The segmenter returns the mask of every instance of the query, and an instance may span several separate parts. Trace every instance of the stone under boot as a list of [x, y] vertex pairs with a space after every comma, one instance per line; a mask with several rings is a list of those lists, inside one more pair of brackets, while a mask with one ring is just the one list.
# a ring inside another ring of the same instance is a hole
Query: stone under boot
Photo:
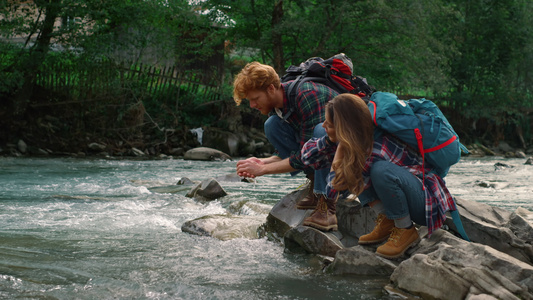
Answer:
[[296, 203], [296, 208], [299, 209], [315, 209], [319, 201], [319, 197], [314, 193], [314, 178], [311, 178], [309, 184], [309, 190], [307, 195]]
[[387, 242], [376, 249], [376, 254], [383, 257], [391, 259], [399, 257], [403, 255], [407, 249], [416, 244], [420, 239], [419, 235], [415, 226], [410, 227], [412, 228], [400, 228], [394, 227], [390, 236]]
[[362, 245], [369, 244], [379, 243], [388, 239], [394, 226], [394, 220], [389, 219], [383, 214], [378, 214], [378, 215], [375, 221], [376, 225], [371, 233], [364, 235], [360, 237], [358, 243]]
[[317, 206], [313, 213], [303, 221], [303, 225], [313, 227], [323, 231], [327, 231], [331, 230], [335, 231], [338, 229], [336, 213], [336, 199], [327, 199], [322, 195], [319, 199]]

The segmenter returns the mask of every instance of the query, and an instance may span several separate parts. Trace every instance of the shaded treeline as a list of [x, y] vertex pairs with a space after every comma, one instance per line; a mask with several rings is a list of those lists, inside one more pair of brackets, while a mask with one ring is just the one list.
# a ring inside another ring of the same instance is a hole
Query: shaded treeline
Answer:
[[231, 98], [232, 76], [248, 62], [256, 60], [273, 65], [281, 75], [288, 66], [314, 56], [326, 57], [343, 52], [353, 59], [355, 74], [363, 76], [379, 90], [394, 92], [404, 97], [426, 97], [436, 100], [444, 109], [464, 141], [494, 145], [503, 139], [524, 148], [533, 143], [533, 30], [533, 2], [526, 0], [494, 0], [448, 1], [434, 0], [364, 1], [332, 0], [326, 1], [268, 0], [144, 1], [140, 0], [108, 2], [97, 0], [68, 1], [53, 0], [49, 1], [3, 1], [0, 7], [0, 144], [12, 143], [19, 138], [32, 139], [50, 148], [54, 145], [83, 147], [87, 140], [120, 140], [129, 145], [144, 146], [165, 143], [170, 131], [180, 138], [189, 128], [211, 126], [236, 131], [247, 126], [262, 127], [262, 117], [243, 105], [237, 110]]

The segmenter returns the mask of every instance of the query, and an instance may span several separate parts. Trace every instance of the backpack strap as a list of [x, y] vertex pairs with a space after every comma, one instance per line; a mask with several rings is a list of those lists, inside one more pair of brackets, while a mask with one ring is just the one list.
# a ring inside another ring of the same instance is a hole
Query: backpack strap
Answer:
[[297, 78], [287, 85], [286, 90], [287, 88], [286, 94], [288, 101], [289, 110], [288, 111], [283, 117], [283, 121], [288, 122], [287, 120], [294, 111], [295, 109], [293, 102], [295, 99], [297, 92], [297, 88], [299, 85], [304, 75], [299, 75]]
[[330, 83], [335, 84], [338, 88], [346, 90], [340, 85], [333, 80], [328, 80], [327, 78], [315, 77], [307, 77], [303, 74], [298, 76], [295, 80], [288, 84], [286, 94], [288, 99], [289, 107], [289, 111], [283, 116], [283, 120], [287, 122], [287, 120], [290, 116], [295, 110], [295, 103], [298, 92], [298, 89], [300, 85], [306, 82], [313, 82], [323, 84], [327, 86]]

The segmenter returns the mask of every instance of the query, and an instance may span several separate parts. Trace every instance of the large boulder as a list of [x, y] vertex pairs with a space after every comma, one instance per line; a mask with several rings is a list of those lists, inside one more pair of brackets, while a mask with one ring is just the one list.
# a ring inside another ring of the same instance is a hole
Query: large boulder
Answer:
[[391, 280], [396, 287], [427, 299], [468, 299], [473, 296], [480, 295], [490, 296], [497, 299], [533, 299], [533, 266], [486, 245], [467, 242], [443, 230], [438, 230], [429, 238], [422, 239], [416, 250], [411, 257], [400, 263], [391, 276]]
[[198, 198], [200, 200], [215, 200], [222, 197], [226, 196], [227, 194], [226, 192], [217, 180], [213, 178], [211, 178], [203, 181], [195, 186], [194, 185], [186, 195], [186, 197], [194, 198]]
[[184, 232], [202, 236], [208, 236], [223, 240], [229, 240], [239, 238], [255, 239], [259, 238], [259, 234], [258, 230], [261, 224], [265, 222], [264, 216], [247, 216], [225, 215], [210, 215], [185, 222], [180, 229]]
[[225, 153], [228, 153], [232, 156], [239, 156], [239, 137], [237, 134], [219, 129], [218, 128], [208, 127], [205, 131], [203, 135], [203, 141], [202, 145], [209, 147], [215, 147], [219, 149]]
[[296, 203], [308, 193], [308, 187], [291, 192], [274, 205], [267, 217], [267, 221], [265, 225], [266, 231], [270, 233], [272, 237], [282, 240], [286, 232], [295, 227], [300, 225], [306, 217], [310, 215], [311, 212], [307, 210], [300, 210], [296, 208]]
[[533, 299], [533, 266], [531, 262], [533, 235], [533, 226], [523, 216], [528, 214], [523, 209], [512, 212], [488, 205], [462, 199], [456, 199], [464, 227], [472, 242], [467, 242], [459, 237], [451, 217], [445, 222], [450, 231], [439, 229], [428, 239], [426, 227], [420, 227], [421, 242], [407, 251], [405, 255], [395, 260], [384, 259], [375, 254], [376, 245], [370, 246], [357, 245], [358, 237], [373, 230], [375, 215], [370, 209], [361, 207], [360, 202], [347, 199], [339, 200], [337, 204], [337, 215], [339, 228], [338, 232], [324, 232], [300, 225], [302, 221], [310, 212], [295, 209], [295, 203], [303, 194], [302, 190], [288, 195], [275, 205], [268, 217], [266, 227], [275, 230], [276, 235], [282, 237], [287, 251], [298, 253], [304, 252], [334, 257], [333, 262], [325, 269], [332, 274], [345, 274], [390, 276], [392, 287], [387, 288], [428, 299]]
[[[338, 231], [334, 233], [335, 237], [346, 247], [357, 245], [358, 237], [369, 232], [374, 228], [376, 215], [371, 209], [362, 207], [359, 201], [353, 197], [349, 197], [344, 199], [339, 199], [337, 203], [337, 207]], [[296, 203], [308, 193], [309, 188], [306, 186], [301, 189], [293, 192], [287, 195], [274, 205], [267, 218], [266, 229], [282, 240], [288, 231], [301, 225], [304, 219], [312, 213], [312, 210], [302, 210], [296, 208]], [[290, 237], [285, 237], [285, 242], [289, 239], [294, 239], [296, 243], [308, 239], [304, 237], [298, 237], [299, 234], [309, 234], [309, 232], [302, 230], [292, 231]], [[321, 234], [321, 231], [317, 231], [316, 234]]]
[[[462, 223], [471, 241], [486, 245], [512, 256], [529, 264], [533, 264], [533, 226], [522, 216], [518, 213], [478, 202], [457, 198], [456, 201], [461, 217]], [[446, 223], [452, 230], [457, 231], [452, 220], [448, 219]]]

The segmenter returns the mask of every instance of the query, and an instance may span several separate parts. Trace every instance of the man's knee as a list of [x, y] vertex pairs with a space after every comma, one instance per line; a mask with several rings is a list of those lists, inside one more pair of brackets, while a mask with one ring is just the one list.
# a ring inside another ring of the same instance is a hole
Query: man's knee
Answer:
[[271, 140], [275, 135], [275, 132], [278, 130], [279, 126], [279, 121], [281, 121], [281, 119], [279, 117], [275, 116], [271, 116], [265, 121], [264, 126], [264, 131], [267, 138], [267, 139]]

